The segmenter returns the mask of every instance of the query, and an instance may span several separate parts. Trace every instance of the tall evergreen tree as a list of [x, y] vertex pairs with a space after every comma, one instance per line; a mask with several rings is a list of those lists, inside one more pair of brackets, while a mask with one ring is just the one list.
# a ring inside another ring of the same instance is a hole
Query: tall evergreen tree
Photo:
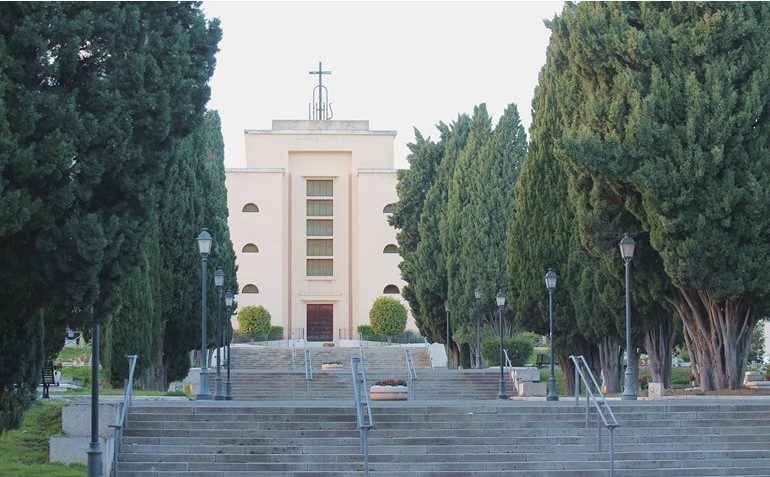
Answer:
[[399, 199], [396, 204], [394, 213], [389, 217], [389, 223], [397, 229], [397, 239], [399, 250], [402, 260], [399, 265], [402, 278], [407, 284], [402, 288], [402, 295], [409, 304], [411, 313], [415, 317], [421, 316], [422, 312], [412, 284], [416, 278], [415, 268], [416, 260], [415, 254], [420, 238], [418, 227], [426, 196], [436, 178], [436, 169], [442, 157], [443, 149], [443, 142], [449, 134], [449, 128], [442, 122], [437, 127], [441, 133], [441, 139], [439, 143], [434, 143], [429, 138], [425, 139], [417, 129], [414, 130], [415, 142], [407, 144], [411, 152], [407, 158], [410, 168], [397, 170], [397, 194]]
[[770, 250], [763, 245], [770, 229], [770, 173], [767, 161], [769, 142], [770, 61], [765, 46], [770, 38], [770, 6], [763, 3], [611, 4], [585, 3], [567, 6], [555, 25], [552, 38], [561, 38], [565, 59], [558, 83], [566, 120], [563, 148], [568, 161], [621, 193], [624, 207], [636, 217], [646, 232], [676, 290], [671, 300], [680, 315], [702, 389], [706, 390], [741, 386], [753, 325], [770, 307]]
[[412, 286], [419, 305], [420, 314], [415, 316], [415, 321], [421, 333], [432, 342], [446, 342], [447, 322], [445, 307], [447, 302], [446, 260], [440, 239], [441, 224], [445, 217], [449, 186], [457, 159], [466, 142], [471, 119], [466, 115], [460, 115], [457, 120], [450, 125], [450, 132], [444, 142], [443, 156], [437, 170], [436, 179], [427, 194], [418, 226], [420, 239], [415, 252], [415, 279]]
[[[474, 336], [475, 313], [480, 313], [488, 324], [499, 323], [495, 296], [498, 290], [507, 288], [508, 274], [505, 250], [505, 237], [515, 209], [513, 189], [526, 148], [526, 137], [515, 105], [509, 105], [494, 130], [491, 129], [491, 119], [483, 104], [475, 109], [468, 141], [456, 165], [449, 193], [446, 228], [443, 241], [446, 256], [450, 310], [458, 318], [452, 321], [453, 328], [463, 328], [474, 331], [463, 335], [467, 338]], [[483, 297], [480, 303], [476, 303], [474, 292], [478, 287]], [[508, 320], [504, 320], [504, 332], [510, 335], [512, 328]], [[498, 334], [500, 326], [491, 327]]]
[[572, 365], [568, 357], [572, 354], [583, 355], [594, 370], [598, 357], [598, 349], [589, 342], [577, 326], [575, 304], [577, 288], [585, 262], [576, 228], [576, 212], [569, 199], [567, 179], [562, 165], [554, 155], [554, 141], [561, 134], [561, 112], [559, 108], [554, 73], [558, 66], [549, 53], [547, 62], [541, 71], [533, 102], [533, 121], [530, 130], [530, 141], [515, 189], [516, 208], [510, 224], [506, 245], [511, 305], [516, 312], [516, 322], [521, 328], [543, 334], [549, 332], [548, 297], [543, 278], [548, 268], [553, 268], [560, 276], [554, 296], [554, 347], [569, 384], [572, 385]]
[[[147, 229], [157, 209], [164, 176], [173, 157], [173, 144], [190, 133], [200, 121], [210, 92], [208, 86], [221, 33], [217, 21], [206, 22], [198, 3], [8, 3], [0, 5], [0, 144], [0, 313], [3, 329], [19, 330], [18, 336], [2, 335], [0, 346], [7, 336], [21, 343], [44, 339], [32, 328], [19, 325], [35, 315], [51, 321], [45, 335], [56, 336], [65, 319], [74, 325], [90, 325], [91, 310], [104, 319], [120, 304], [121, 287], [139, 266], [147, 238]], [[14, 383], [35, 387], [38, 371], [21, 376], [10, 363], [0, 359], [0, 391]], [[3, 353], [14, 361], [39, 362], [40, 347], [28, 346], [18, 355]]]

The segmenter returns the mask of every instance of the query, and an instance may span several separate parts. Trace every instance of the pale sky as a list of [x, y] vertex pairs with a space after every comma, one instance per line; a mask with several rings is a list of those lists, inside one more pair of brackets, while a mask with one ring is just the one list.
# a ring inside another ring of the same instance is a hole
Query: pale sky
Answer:
[[396, 130], [395, 167], [406, 167], [407, 143], [413, 141], [413, 126], [436, 140], [438, 133], [434, 126], [440, 121], [450, 122], [463, 112], [471, 113], [474, 105], [484, 102], [496, 122], [507, 104], [516, 102], [527, 132], [531, 121], [531, 103], [540, 69], [544, 62], [549, 33], [542, 22], [560, 12], [564, 2], [310, 2], [203, 2], [207, 16], [221, 18], [223, 34], [212, 84], [212, 98], [207, 107], [218, 110], [222, 119], [226, 167], [245, 167], [243, 129], [270, 129], [272, 119], [307, 119], [309, 102], [318, 77], [307, 74], [321, 62], [333, 74], [324, 76], [335, 119], [367, 119], [371, 129]]

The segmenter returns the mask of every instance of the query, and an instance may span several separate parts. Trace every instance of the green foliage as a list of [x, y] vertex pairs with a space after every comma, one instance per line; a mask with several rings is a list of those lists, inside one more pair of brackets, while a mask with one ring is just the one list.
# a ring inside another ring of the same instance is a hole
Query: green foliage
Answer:
[[375, 299], [369, 313], [369, 318], [372, 330], [377, 334], [391, 336], [403, 332], [405, 328], [407, 319], [407, 310], [401, 302], [393, 297], [382, 296]]
[[357, 326], [357, 331], [359, 339], [368, 340], [372, 337], [376, 336], [376, 334], [372, 328], [372, 326], [367, 324], [362, 324]]
[[4, 392], [0, 393], [0, 433], [8, 429], [16, 428], [20, 423], [25, 411], [32, 403], [35, 399], [36, 393], [24, 388], [15, 388]]
[[[526, 338], [518, 337], [503, 338], [503, 347], [507, 352], [513, 366], [522, 366], [526, 364], [528, 359], [535, 348]], [[482, 343], [482, 355], [488, 366], [499, 366], [500, 362], [500, 353], [499, 349], [501, 340], [497, 339], [488, 339]]]
[[53, 477], [82, 477], [87, 472], [84, 465], [75, 465], [53, 464], [48, 463], [49, 453], [49, 438], [53, 436], [62, 434], [62, 428], [61, 417], [63, 402], [46, 400], [35, 402], [24, 416], [21, 426], [18, 430], [11, 431], [0, 434], [0, 475], [19, 477], [38, 477], [43, 475]]
[[[60, 347], [65, 323], [79, 329], [90, 327], [94, 316], [105, 324], [120, 306], [126, 286], [153, 248], [164, 185], [175, 162], [174, 147], [202, 122], [221, 31], [217, 21], [207, 21], [198, 3], [143, 4], [139, 3], [7, 3], [0, 7], [0, 166], [2, 173], [0, 200], [0, 325], [5, 331], [0, 338], [4, 358], [0, 358], [0, 394], [13, 383], [32, 388], [37, 381], [43, 356], [53, 356]], [[196, 213], [177, 216], [199, 228]], [[163, 268], [162, 263], [150, 260], [153, 275]], [[148, 326], [158, 326], [157, 313]], [[194, 235], [186, 235], [191, 250]], [[17, 353], [11, 342], [23, 344]], [[191, 303], [193, 295], [186, 295], [183, 300]], [[163, 290], [174, 290], [167, 282]]]
[[284, 336], [284, 329], [282, 326], [274, 325], [269, 327], [271, 328], [270, 329], [268, 335], [268, 339], [271, 340], [282, 340]]
[[541, 336], [536, 333], [527, 331], [518, 333], [514, 336], [528, 342], [534, 347], [540, 347]]
[[755, 326], [752, 332], [750, 348], [747, 361], [750, 363], [759, 363], [763, 362], [764, 356], [764, 343], [765, 339], [764, 332], [764, 324], [763, 320], [759, 320]]
[[[770, 39], [770, 5], [760, 3], [644, 4], [640, 3], [568, 4], [560, 17], [553, 19], [548, 61], [559, 66], [550, 71], [560, 111], [555, 137], [558, 156], [564, 161], [578, 212], [581, 240], [589, 249], [602, 242], [602, 231], [614, 243], [619, 227], [637, 231], [641, 249], [654, 250], [655, 260], [639, 260], [639, 264], [658, 263], [675, 289], [666, 297], [679, 313], [704, 389], [739, 387], [755, 321], [770, 309], [770, 249], [758, 246], [770, 232], [770, 178], [767, 110], [770, 99], [770, 63], [765, 46]], [[652, 288], [660, 274], [654, 268], [642, 293]], [[665, 279], [659, 289], [667, 294]], [[649, 293], [658, 302], [661, 294]]]
[[237, 316], [240, 332], [254, 339], [260, 335], [269, 334], [271, 317], [270, 313], [263, 306], [245, 306], [239, 311]]

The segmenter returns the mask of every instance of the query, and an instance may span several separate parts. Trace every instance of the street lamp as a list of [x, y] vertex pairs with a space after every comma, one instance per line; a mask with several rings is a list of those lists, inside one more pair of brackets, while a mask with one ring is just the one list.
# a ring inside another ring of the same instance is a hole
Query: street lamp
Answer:
[[625, 377], [625, 388], [621, 396], [621, 400], [637, 400], [635, 377], [632, 370], [631, 360], [632, 350], [631, 323], [631, 294], [630, 290], [631, 272], [630, 267], [634, 252], [635, 242], [626, 232], [619, 244], [621, 256], [625, 262], [626, 314], [626, 341], [627, 359]]
[[220, 349], [222, 345], [222, 329], [221, 308], [222, 296], [225, 274], [221, 266], [218, 266], [214, 274], [214, 282], [217, 293], [216, 320], [216, 336], [215, 341], [217, 357], [216, 378], [216, 382], [214, 400], [223, 400], [224, 396], [222, 392], [221, 361], [221, 353]]
[[[476, 325], [476, 369], [481, 369], [481, 363], [480, 332], [480, 310], [477, 310]], [[477, 286], [474, 292], [474, 296], [477, 303], [477, 307], [481, 297], [481, 292]]]
[[448, 306], [445, 302], [446, 322], [446, 344], [447, 364], [447, 368], [451, 370], [451, 353], [449, 337], [450, 335], [450, 311]]
[[207, 261], [213, 239], [206, 228], [204, 227], [197, 238], [198, 249], [201, 256], [201, 268], [202, 272], [201, 279], [201, 291], [202, 295], [201, 310], [201, 337], [202, 341], [199, 391], [196, 400], [211, 400], [208, 369], [207, 310], [208, 305], [207, 301], [208, 289]]
[[230, 319], [231, 319], [234, 302], [234, 297], [231, 291], [229, 289], [224, 297], [227, 314], [226, 314], [228, 321], [226, 346], [227, 345], [226, 359], [227, 375], [225, 400], [233, 400], [230, 376], [230, 346], [232, 335]]
[[88, 477], [102, 477], [102, 450], [99, 438], [99, 370], [100, 348], [100, 328], [99, 321], [92, 305], [91, 310], [93, 321], [92, 344], [91, 373], [91, 438], [88, 451], [87, 450]]
[[499, 399], [508, 399], [505, 387], [504, 372], [503, 343], [503, 307], [505, 304], [505, 294], [501, 288], [496, 296], [496, 302], [499, 310], [500, 336], [500, 371], [499, 394]]
[[553, 293], [556, 287], [558, 275], [551, 269], [549, 269], [545, 276], [545, 282], [549, 296], [549, 316], [550, 332], [549, 336], [550, 354], [550, 376], [548, 380], [548, 386], [547, 401], [558, 401], [559, 397], [556, 389], [556, 385], [554, 375], [554, 336], [553, 313]]

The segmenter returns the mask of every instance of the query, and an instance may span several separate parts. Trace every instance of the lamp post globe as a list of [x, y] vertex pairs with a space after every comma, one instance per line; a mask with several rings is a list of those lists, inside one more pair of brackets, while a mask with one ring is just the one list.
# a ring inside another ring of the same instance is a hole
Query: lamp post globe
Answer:
[[208, 279], [207, 262], [213, 240], [207, 229], [203, 228], [196, 240], [199, 253], [201, 257], [201, 359], [199, 388], [196, 400], [211, 400], [208, 366], [208, 348], [207, 325], [208, 297]]
[[226, 348], [226, 366], [227, 374], [226, 378], [225, 395], [224, 400], [232, 400], [232, 393], [230, 377], [230, 357], [231, 327], [229, 320], [231, 319], [234, 300], [234, 297], [231, 290], [228, 290], [224, 296], [226, 311], [226, 316], [228, 320], [227, 333], [227, 339], [225, 340]]
[[[480, 370], [481, 366], [481, 358], [480, 335], [480, 310], [477, 310], [476, 317], [476, 351], [475, 368]], [[482, 296], [480, 289], [477, 287], [474, 292], [474, 296], [478, 307], [478, 303]]]
[[558, 276], [553, 269], [549, 269], [544, 278], [549, 297], [549, 337], [550, 359], [550, 376], [547, 385], [548, 390], [546, 400], [549, 401], [558, 401], [559, 397], [556, 388], [554, 373], [554, 334], [553, 311], [553, 293], [556, 287]]
[[217, 364], [216, 367], [215, 390], [214, 400], [223, 400], [224, 396], [222, 389], [221, 362], [221, 349], [223, 341], [222, 330], [222, 299], [225, 274], [221, 266], [218, 266], [214, 273], [214, 283], [217, 293], [216, 316], [216, 326], [215, 330], [216, 334], [215, 340]]
[[626, 335], [626, 357], [625, 387], [621, 397], [622, 400], [637, 400], [636, 387], [636, 381], [632, 365], [632, 353], [635, 357], [632, 347], [631, 324], [631, 263], [635, 248], [635, 242], [626, 232], [619, 243], [620, 252], [625, 264], [625, 281]]
[[496, 296], [496, 301], [499, 311], [499, 321], [500, 343], [499, 347], [500, 355], [500, 370], [499, 393], [498, 398], [507, 400], [508, 396], [506, 390], [504, 376], [504, 365], [503, 340], [503, 308], [505, 304], [506, 296], [502, 289], [500, 289]]

